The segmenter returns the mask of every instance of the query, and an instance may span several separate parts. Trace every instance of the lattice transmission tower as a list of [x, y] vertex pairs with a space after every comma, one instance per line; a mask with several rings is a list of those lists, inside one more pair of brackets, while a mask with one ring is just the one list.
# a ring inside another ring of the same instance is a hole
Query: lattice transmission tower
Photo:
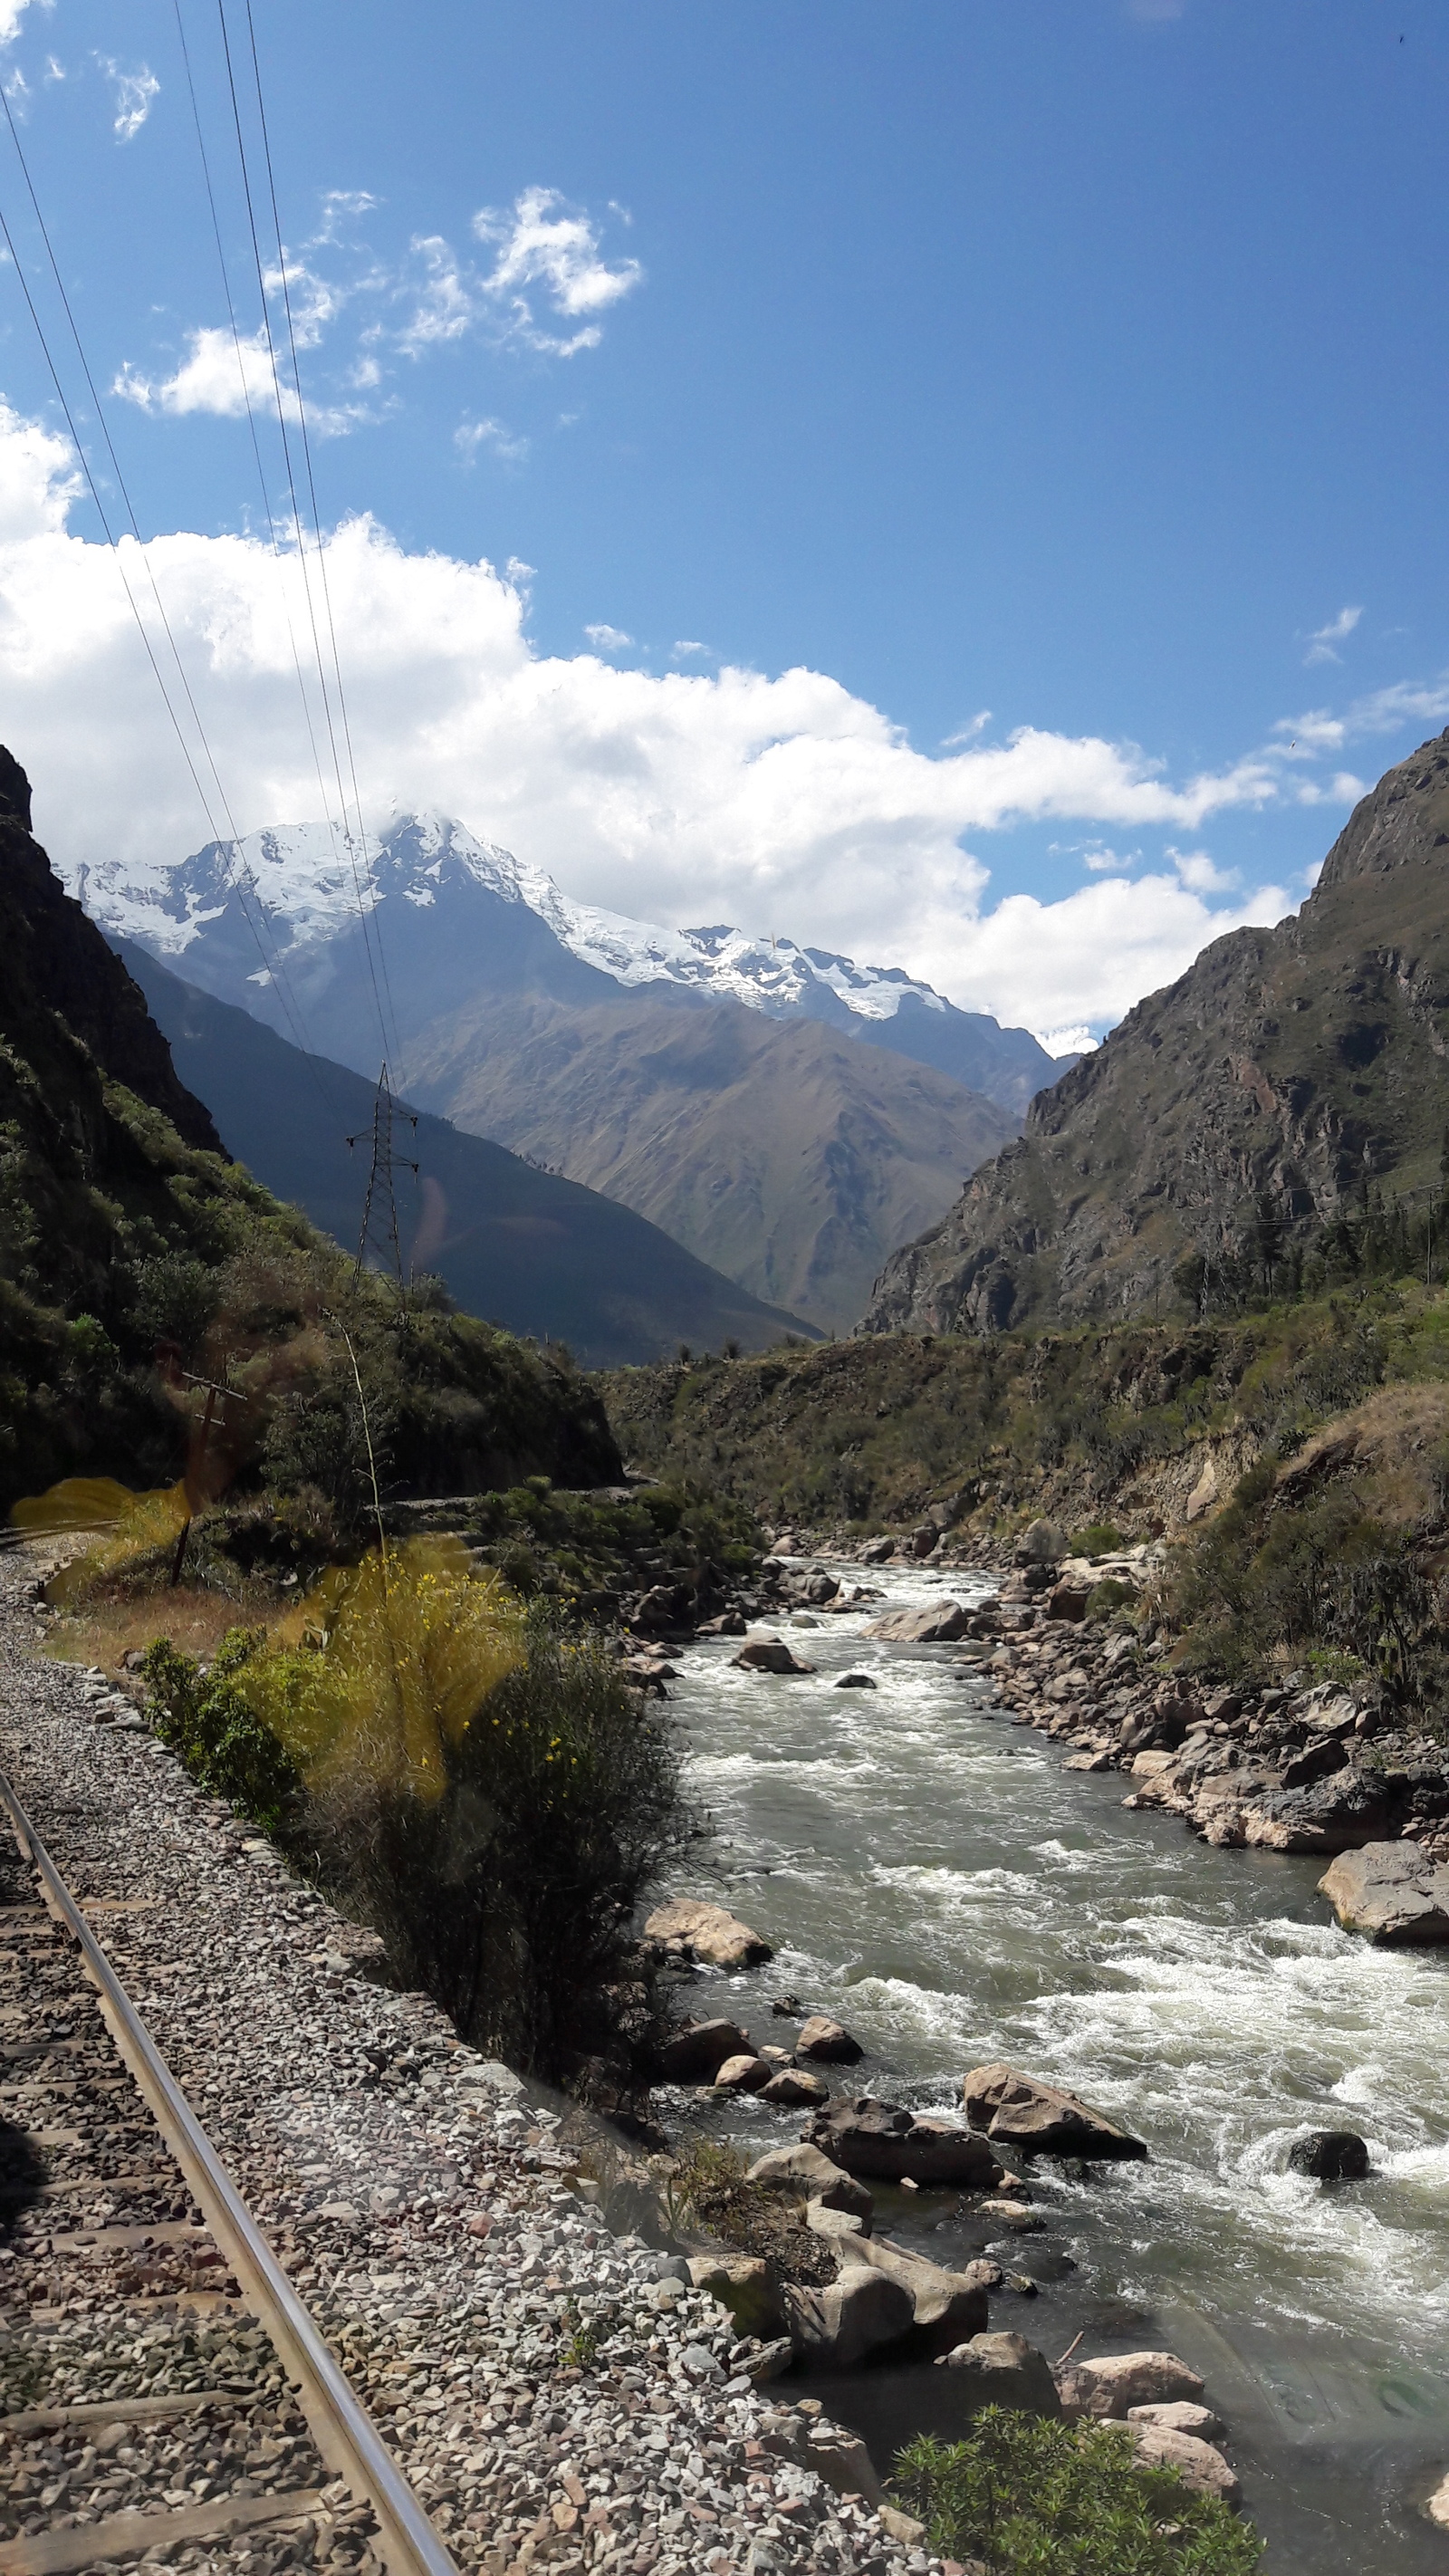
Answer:
[[404, 1118], [416, 1134], [418, 1115], [399, 1108], [390, 1086], [388, 1065], [384, 1060], [378, 1082], [371, 1129], [347, 1137], [350, 1150], [370, 1141], [371, 1161], [353, 1278], [359, 1281], [371, 1251], [376, 1266], [394, 1275], [400, 1307], [406, 1314], [407, 1292], [401, 1249], [394, 1176], [399, 1167], [410, 1171], [416, 1180], [420, 1168], [417, 1161], [397, 1153], [394, 1144], [394, 1121]]

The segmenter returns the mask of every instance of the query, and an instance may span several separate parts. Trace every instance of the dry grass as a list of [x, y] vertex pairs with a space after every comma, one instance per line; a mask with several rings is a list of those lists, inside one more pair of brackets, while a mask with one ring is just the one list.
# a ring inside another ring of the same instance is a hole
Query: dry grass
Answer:
[[238, 1626], [276, 1628], [287, 1614], [273, 1593], [259, 1591], [255, 1602], [184, 1584], [139, 1598], [92, 1601], [76, 1614], [60, 1616], [52, 1630], [47, 1648], [51, 1656], [119, 1674], [129, 1651], [142, 1651], [163, 1636], [189, 1656], [209, 1663], [226, 1632]]

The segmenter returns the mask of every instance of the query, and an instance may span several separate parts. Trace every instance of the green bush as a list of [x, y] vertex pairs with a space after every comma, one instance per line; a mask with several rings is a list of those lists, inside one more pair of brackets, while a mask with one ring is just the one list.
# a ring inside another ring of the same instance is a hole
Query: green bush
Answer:
[[262, 1644], [262, 1632], [238, 1628], [229, 1630], [208, 1670], [161, 1638], [148, 1649], [141, 1669], [151, 1691], [157, 1738], [177, 1755], [192, 1778], [215, 1795], [223, 1797], [271, 1834], [298, 1803], [302, 1780], [295, 1763], [271, 1731], [248, 1709], [234, 1687], [234, 1678]]
[[1128, 1543], [1121, 1532], [1111, 1523], [1096, 1523], [1072, 1535], [1069, 1542], [1071, 1554], [1090, 1557], [1107, 1555], [1121, 1551]]
[[920, 2438], [897, 2457], [896, 2478], [903, 2501], [927, 2523], [931, 2548], [945, 2555], [978, 2561], [990, 2576], [1253, 2576], [1263, 2549], [1255, 2534], [1221, 2502], [1196, 2496], [1171, 2470], [1135, 2465], [1127, 2428], [1108, 2424], [1077, 2427], [990, 2406], [974, 2420], [969, 2437], [956, 2445]]

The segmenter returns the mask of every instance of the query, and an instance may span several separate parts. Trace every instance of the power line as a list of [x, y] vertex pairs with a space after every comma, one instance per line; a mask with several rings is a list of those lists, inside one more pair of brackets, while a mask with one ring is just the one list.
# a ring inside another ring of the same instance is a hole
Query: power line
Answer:
[[[5, 89], [0, 83], [0, 99], [56, 286], [176, 670], [231, 833], [234, 860], [240, 837], [164, 605], [64, 285]], [[215, 844], [224, 846], [203, 781], [159, 663], [69, 403], [51, 347], [18, 255], [8, 222], [0, 208], [0, 226], [81, 468], [127, 595], [127, 600]], [[266, 971], [276, 983], [299, 1046], [308, 1053], [305, 1032], [293, 1008], [281, 960], [268, 959], [262, 933], [247, 907], [245, 871], [239, 869], [236, 887], [240, 906]]]
[[259, 123], [265, 161], [298, 416], [337, 697], [351, 781], [354, 809], [372, 906], [379, 962], [396, 1051], [397, 1033], [374, 877], [364, 820], [332, 604], [303, 391], [254, 24], [252, 0], [245, 0], [248, 34]]
[[224, 0], [216, 1], [252, 248], [292, 516], [338, 796], [349, 853], [357, 905], [378, 1023], [386, 1050], [388, 1029], [374, 948], [373, 929], [364, 899], [355, 850], [346, 823], [347, 803], [299, 505], [286, 419], [286, 407], [272, 326], [251, 181]]

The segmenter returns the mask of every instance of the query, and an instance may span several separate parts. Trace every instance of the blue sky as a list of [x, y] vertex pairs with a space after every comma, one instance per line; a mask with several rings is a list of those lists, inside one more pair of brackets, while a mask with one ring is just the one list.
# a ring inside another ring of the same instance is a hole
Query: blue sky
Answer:
[[[1422, 0], [1045, 0], [664, 7], [253, 0], [324, 523], [367, 512], [391, 540], [392, 611], [338, 559], [372, 795], [448, 803], [591, 900], [674, 920], [728, 916], [908, 964], [970, 1000], [1045, 1028], [1104, 1023], [1223, 923], [1298, 902], [1354, 791], [1449, 717], [1444, 552], [1446, 19]], [[226, 665], [237, 558], [216, 542], [263, 526], [170, 0], [0, 0], [8, 91], [98, 386], [142, 525], [173, 544], [178, 620], [242, 826], [290, 818], [255, 801], [302, 794], [300, 769], [255, 748], [284, 722], [251, 654]], [[6, 724], [61, 761], [66, 703], [115, 705], [117, 759], [142, 719], [123, 640], [93, 635], [38, 695], [52, 609], [98, 529], [87, 500], [70, 507], [66, 579], [11, 581]], [[212, 0], [181, 0], [243, 334], [260, 316]], [[19, 423], [60, 421], [13, 274], [0, 275], [0, 386]], [[427, 655], [428, 557], [505, 572], [482, 608], [476, 584], [446, 687]], [[126, 778], [151, 846], [175, 857], [205, 837], [162, 729], [159, 787]], [[63, 369], [75, 378], [8, 136], [0, 132], [0, 197]], [[90, 845], [107, 799], [99, 747], [79, 784], [53, 791], [52, 839]], [[718, 670], [822, 675], [818, 690], [718, 690]], [[380, 613], [415, 647], [369, 680]], [[974, 756], [998, 751], [1012, 774], [1004, 800]], [[102, 471], [90, 402], [77, 386], [77, 419]], [[584, 742], [568, 798], [553, 773]], [[562, 692], [568, 726], [539, 730]], [[671, 671], [710, 685], [669, 696]]]

